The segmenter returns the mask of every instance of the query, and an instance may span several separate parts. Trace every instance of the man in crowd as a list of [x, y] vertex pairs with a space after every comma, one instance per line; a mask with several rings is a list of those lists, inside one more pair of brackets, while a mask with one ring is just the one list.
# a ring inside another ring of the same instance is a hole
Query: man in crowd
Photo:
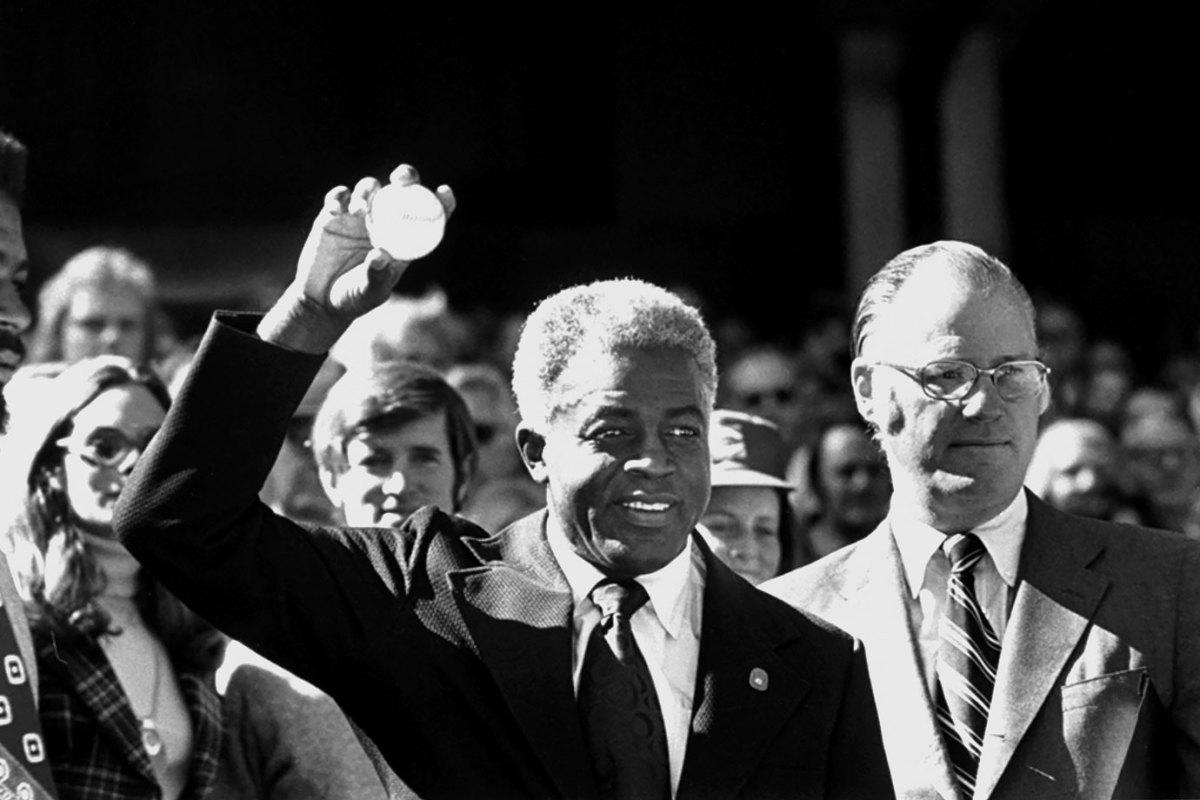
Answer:
[[889, 464], [894, 489], [888, 518], [868, 538], [764, 586], [793, 604], [816, 611], [864, 641], [897, 796], [906, 798], [1175, 797], [1200, 795], [1200, 544], [1159, 532], [1079, 518], [1056, 511], [1021, 488], [1049, 395], [1045, 366], [1038, 362], [1032, 303], [1006, 266], [973, 245], [940, 241], [903, 252], [882, 268], [864, 289], [854, 324], [852, 382], [859, 410], [874, 430]]
[[[34, 703], [37, 691], [36, 663], [27, 621], [5, 557], [0, 552], [0, 658], [4, 664], [6, 681], [0, 681], [0, 759], [5, 767], [0, 772], [0, 795], [34, 798], [53, 797], [53, 782], [42, 741], [40, 724]], [[2, 391], [24, 358], [25, 350], [20, 336], [31, 324], [30, 314], [19, 293], [27, 278], [27, 254], [22, 230], [21, 206], [24, 196], [27, 150], [16, 138], [0, 129], [0, 432], [6, 427], [8, 414]], [[12, 503], [15, 499], [9, 498], [3, 502]]]
[[399, 527], [416, 509], [433, 504], [451, 513], [459, 510], [478, 459], [474, 426], [463, 399], [431, 368], [413, 361], [382, 361], [370, 369], [351, 370], [341, 377], [329, 391], [313, 423], [312, 442], [322, 486], [349, 526]]
[[1111, 433], [1101, 423], [1085, 418], [1061, 418], [1044, 427], [1040, 434], [1026, 474], [1025, 484], [1029, 490], [1053, 507], [1077, 515], [1113, 521], [1144, 523], [1129, 501], [1117, 478], [1117, 445]]
[[[565, 290], [543, 301], [524, 327], [514, 366], [521, 454], [533, 477], [547, 487], [548, 507], [493, 536], [432, 506], [413, 513], [398, 531], [367, 528], [304, 530], [273, 514], [255, 499], [295, 405], [326, 351], [352, 320], [386, 298], [406, 265], [369, 246], [363, 217], [378, 182], [366, 178], [353, 189], [331, 191], [302, 252], [295, 281], [264, 318], [217, 317], [161, 433], [143, 456], [120, 501], [115, 527], [130, 550], [197, 611], [271, 659], [329, 692], [374, 742], [413, 795], [425, 797], [873, 797], [888, 793], [889, 781], [863, 660], [852, 639], [753, 589], [712, 556], [693, 531], [709, 497], [708, 425], [716, 382], [713, 342], [695, 310], [664, 290], [636, 281], [610, 281]], [[416, 172], [404, 165], [391, 175], [396, 183], [414, 183]], [[444, 186], [438, 192], [450, 211], [454, 198]]]

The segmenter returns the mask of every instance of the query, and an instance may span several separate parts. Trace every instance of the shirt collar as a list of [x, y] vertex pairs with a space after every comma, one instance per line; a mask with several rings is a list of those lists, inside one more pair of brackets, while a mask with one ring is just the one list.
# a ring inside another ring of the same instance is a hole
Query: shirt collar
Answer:
[[[678, 555], [659, 570], [635, 577], [646, 590], [649, 597], [647, 607], [673, 639], [678, 636], [686, 619], [690, 589], [696, 582], [691, 580], [694, 563], [702, 558], [689, 535], [688, 543]], [[595, 607], [588, 595], [594, 586], [605, 577], [604, 573], [576, 553], [564, 535], [547, 525], [547, 539], [552, 552], [570, 587], [576, 611]]]
[[[994, 517], [971, 530], [980, 539], [1004, 583], [1010, 588], [1015, 586], [1028, 511], [1028, 503], [1023, 489], [1006, 508]], [[945, 540], [945, 534], [916, 519], [914, 515], [905, 513], [904, 509], [893, 505], [887, 517], [900, 554], [910, 594], [914, 598], [918, 597], [930, 561]]]

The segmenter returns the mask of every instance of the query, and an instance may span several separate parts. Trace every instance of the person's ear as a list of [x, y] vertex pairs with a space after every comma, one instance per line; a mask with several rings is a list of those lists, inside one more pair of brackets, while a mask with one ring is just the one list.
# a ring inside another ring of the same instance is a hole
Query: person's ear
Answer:
[[1039, 416], [1047, 411], [1051, 402], [1051, 389], [1049, 377], [1047, 375], [1039, 397]]
[[335, 508], [340, 510], [342, 506], [341, 500], [337, 490], [338, 477], [335, 472], [323, 466], [318, 466], [318, 476], [322, 487], [326, 495]]
[[544, 435], [534, 430], [523, 422], [518, 425], [515, 433], [517, 445], [523, 462], [534, 481], [543, 484], [548, 482], [548, 471], [544, 459], [544, 454], [546, 443]]
[[851, 381], [856, 407], [864, 420], [871, 422], [873, 387], [872, 383], [873, 373], [873, 366], [861, 358], [855, 358], [851, 365]]

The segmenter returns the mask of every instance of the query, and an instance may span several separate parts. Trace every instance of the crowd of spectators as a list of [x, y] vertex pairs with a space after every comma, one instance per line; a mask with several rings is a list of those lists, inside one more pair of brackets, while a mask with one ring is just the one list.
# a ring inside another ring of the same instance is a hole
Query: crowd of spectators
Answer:
[[[209, 627], [142, 572], [106, 529], [124, 480], [186, 378], [191, 351], [171, 335], [171, 321], [159, 307], [153, 267], [125, 248], [104, 246], [82, 250], [42, 285], [27, 342], [28, 360], [7, 387], [12, 423], [3, 448], [5, 492], [20, 503], [0, 534], [28, 606], [43, 679], [43, 717], [52, 752], [71, 761], [54, 769], [64, 797], [100, 763], [113, 774], [123, 771], [97, 756], [95, 709], [75, 708], [65, 685], [101, 678], [125, 693], [149, 756], [149, 772], [167, 798], [221, 782], [231, 797], [325, 797], [344, 791], [360, 797], [377, 783], [363, 751], [372, 746], [321, 692]], [[399, 295], [357, 321], [339, 340], [295, 414], [261, 497], [274, 511], [307, 524], [397, 527], [418, 508], [432, 503], [495, 532], [546, 505], [543, 487], [530, 477], [514, 439], [519, 415], [511, 391], [512, 345], [523, 316], [497, 314], [486, 328], [437, 289], [417, 298]], [[820, 558], [871, 533], [888, 512], [891, 484], [886, 465], [856, 409], [849, 383], [849, 310], [832, 304], [797, 322], [788, 340], [756, 337], [747, 318], [732, 316], [710, 321], [718, 337], [720, 373], [710, 434], [713, 491], [699, 528], [715, 554], [753, 584]], [[1036, 325], [1053, 392], [1025, 484], [1050, 504], [1078, 515], [1149, 525], [1200, 539], [1200, 354], [1180, 354], [1151, 376], [1119, 342], [1088, 339], [1081, 315], [1064, 302], [1041, 299]], [[223, 702], [231, 735], [219, 746], [204, 723]], [[111, 778], [133, 797], [141, 775]], [[120, 432], [132, 418], [147, 436], [131, 441]], [[221, 699], [203, 693], [219, 666]]]

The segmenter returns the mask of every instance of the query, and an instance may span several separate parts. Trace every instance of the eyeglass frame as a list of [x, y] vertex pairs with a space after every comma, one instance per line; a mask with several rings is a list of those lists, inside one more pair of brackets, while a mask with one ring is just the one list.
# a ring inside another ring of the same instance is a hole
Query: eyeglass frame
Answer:
[[[1048, 378], [1053, 370], [1038, 359], [1018, 359], [1007, 361], [990, 368], [981, 368], [970, 362], [958, 359], [938, 359], [917, 367], [881, 361], [861, 362], [873, 366], [884, 366], [896, 370], [918, 384], [925, 395], [931, 399], [947, 402], [955, 402], [966, 398], [975, 390], [981, 375], [987, 375], [992, 382], [999, 396], [1006, 402], [1017, 402], [1038, 395], [1037, 390], [1030, 395], [1014, 398], [1005, 397], [996, 381], [996, 373], [1005, 368], [1015, 365], [1035, 365], [1040, 368], [1041, 390], [1046, 387]], [[920, 373], [934, 364], [947, 364], [962, 365], [974, 371], [974, 376], [963, 392], [952, 395], [939, 395], [932, 393]]]
[[[77, 431], [55, 441], [55, 445], [62, 449], [65, 453], [76, 455], [90, 466], [98, 468], [116, 468], [127, 459], [130, 453], [136, 451], [139, 458], [143, 454], [153, 438], [161, 428], [161, 426], [145, 429], [139, 432], [139, 436], [135, 439], [119, 428], [111, 426], [102, 426], [91, 431], [85, 436], [79, 436]], [[110, 459], [99, 459], [87, 454], [87, 439], [93, 436], [99, 431], [112, 431], [120, 435], [125, 442], [118, 455]]]

